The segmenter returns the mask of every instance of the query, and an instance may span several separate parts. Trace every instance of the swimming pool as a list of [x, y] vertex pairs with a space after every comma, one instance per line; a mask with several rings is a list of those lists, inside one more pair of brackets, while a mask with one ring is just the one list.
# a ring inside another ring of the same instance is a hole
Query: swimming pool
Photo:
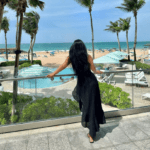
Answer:
[[[69, 80], [72, 76], [66, 76], [62, 77], [64, 79], [63, 83], [60, 79], [60, 77], [54, 77], [54, 79], [52, 82], [50, 78], [44, 78], [36, 79], [20, 80], [18, 82], [18, 87], [20, 88], [29, 89], [42, 88], [46, 88], [58, 86]], [[57, 75], [66, 74], [74, 74], [73, 69], [71, 68], [65, 68], [65, 69], [58, 73]], [[54, 72], [57, 68], [52, 68], [50, 69]], [[44, 74], [44, 73], [39, 76], [45, 76], [49, 74]], [[75, 79], [78, 77], [74, 76], [74, 80]], [[35, 83], [36, 80], [36, 85]], [[18, 75], [19, 77], [19, 74]]]

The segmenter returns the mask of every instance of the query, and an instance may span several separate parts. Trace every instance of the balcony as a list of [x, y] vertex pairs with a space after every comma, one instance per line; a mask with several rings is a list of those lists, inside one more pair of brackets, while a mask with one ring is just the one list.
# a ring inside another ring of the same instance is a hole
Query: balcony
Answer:
[[[89, 128], [82, 128], [81, 122], [82, 112], [80, 112], [78, 103], [72, 98], [72, 92], [77, 83], [77, 79], [71, 80], [71, 81], [58, 86], [46, 88], [38, 88], [38, 79], [45, 79], [45, 76], [20, 78], [13, 78], [12, 71], [10, 71], [10, 75], [6, 78], [0, 80], [4, 89], [1, 93], [0, 100], [10, 101], [10, 104], [0, 106], [0, 111], [4, 111], [4, 117], [0, 117], [1, 118], [7, 118], [0, 121], [0, 150], [11, 149], [41, 149], [47, 150], [52, 149], [62, 149], [67, 150], [77, 149], [81, 150], [86, 149], [109, 149], [149, 149], [150, 137], [150, 100], [149, 96], [150, 92], [150, 70], [146, 69], [136, 69], [132, 68], [126, 68], [115, 70], [110, 70], [102, 76], [95, 75], [99, 83], [99, 86], [101, 90], [102, 106], [106, 120], [106, 124], [100, 124], [100, 131], [96, 133], [96, 137], [93, 144], [89, 143], [89, 139], [86, 134], [89, 133]], [[18, 118], [13, 121], [10, 120], [11, 115], [7, 112], [12, 109], [11, 100], [13, 97], [13, 81], [18, 80], [18, 95], [17, 102], [15, 105], [15, 114]], [[56, 77], [69, 77], [76, 76], [73, 74], [62, 75], [56, 75]], [[31, 82], [31, 87], [25, 89], [25, 84], [27, 81]], [[116, 90], [120, 91], [117, 98], [113, 96], [112, 90], [116, 94]], [[136, 83], [134, 79], [139, 80]], [[134, 74], [139, 72], [140, 75]], [[47, 102], [51, 101], [51, 105]], [[9, 92], [3, 92], [8, 90]], [[52, 106], [52, 109], [48, 109]], [[5, 96], [6, 99], [2, 98]]]

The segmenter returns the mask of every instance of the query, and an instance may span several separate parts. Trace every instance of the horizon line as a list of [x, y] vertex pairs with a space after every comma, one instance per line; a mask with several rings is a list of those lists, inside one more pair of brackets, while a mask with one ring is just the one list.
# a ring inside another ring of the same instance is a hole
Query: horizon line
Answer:
[[[55, 44], [56, 42], [52, 43], [34, 43], [37, 44]], [[113, 42], [93, 42], [96, 43], [115, 43]], [[135, 41], [138, 42], [150, 42], [150, 41]], [[72, 42], [60, 42], [61, 43], [74, 43]], [[20, 43], [23, 44], [31, 44], [29, 43]], [[83, 42], [86, 43], [93, 43], [91, 42]], [[9, 43], [10, 44], [15, 44], [16, 46], [16, 43]], [[118, 41], [114, 42], [117, 43], [118, 43]], [[123, 42], [127, 42], [125, 41], [120, 41]], [[131, 42], [135, 42], [133, 41], [128, 41]], [[4, 42], [3, 44], [5, 44]], [[7, 44], [8, 46], [8, 42]], [[59, 43], [59, 42], [58, 42], [58, 43]]]

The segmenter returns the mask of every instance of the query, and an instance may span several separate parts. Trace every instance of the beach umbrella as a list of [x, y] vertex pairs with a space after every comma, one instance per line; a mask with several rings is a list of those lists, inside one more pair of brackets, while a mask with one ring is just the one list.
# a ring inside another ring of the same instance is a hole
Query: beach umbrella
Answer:
[[2, 57], [0, 57], [0, 62], [4, 62], [9, 61], [9, 60]]
[[113, 52], [113, 54], [118, 55], [123, 57], [127, 57], [125, 56], [130, 55], [128, 54], [123, 52], [117, 51], [115, 52]]
[[102, 63], [106, 64], [109, 63], [107, 64], [112, 63], [113, 64], [114, 63], [118, 64], [119, 62], [119, 60], [116, 60], [105, 55], [106, 56], [103, 56], [93, 60], [94, 63], [97, 64]]
[[115, 60], [120, 60], [124, 58], [120, 57], [122, 56], [116, 55], [112, 52], [113, 53], [110, 53], [106, 55], [105, 56], [109, 57]]

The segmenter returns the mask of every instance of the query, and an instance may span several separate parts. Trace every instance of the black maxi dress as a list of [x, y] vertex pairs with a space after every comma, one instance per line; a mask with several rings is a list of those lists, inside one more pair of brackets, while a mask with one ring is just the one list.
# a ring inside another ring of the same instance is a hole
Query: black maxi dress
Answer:
[[[90, 68], [88, 71], [81, 75], [77, 76], [77, 84], [73, 92], [72, 93], [73, 98], [79, 102], [79, 107], [81, 112], [82, 110], [82, 118], [81, 123], [83, 127], [88, 128], [89, 128], [89, 133], [93, 139], [96, 135], [96, 132], [98, 132], [100, 127], [99, 124], [106, 124], [106, 122], [103, 110], [101, 104], [100, 90], [98, 84], [98, 82], [95, 76], [91, 71]], [[81, 84], [82, 82], [82, 86]]]

